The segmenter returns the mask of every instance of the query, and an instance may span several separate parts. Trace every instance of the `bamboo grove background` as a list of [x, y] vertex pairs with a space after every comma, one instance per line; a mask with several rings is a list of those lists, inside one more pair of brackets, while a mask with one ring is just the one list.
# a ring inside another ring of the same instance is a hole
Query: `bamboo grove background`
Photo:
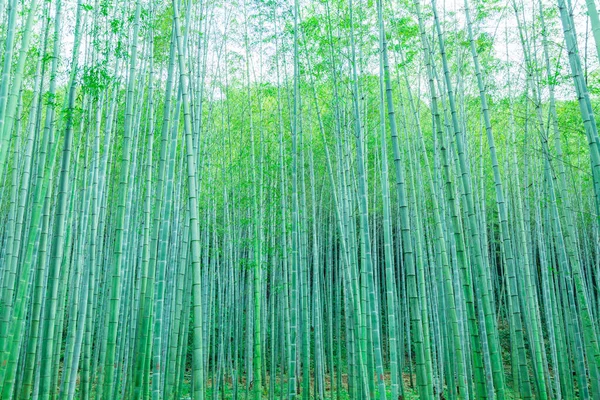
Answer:
[[595, 117], [599, 90], [600, 24], [596, 1], [552, 0], [232, 0], [130, 0], [1, 0], [0, 5], [1, 74], [0, 89], [0, 399], [279, 399], [283, 398], [380, 399], [600, 399], [600, 219], [600, 145]]

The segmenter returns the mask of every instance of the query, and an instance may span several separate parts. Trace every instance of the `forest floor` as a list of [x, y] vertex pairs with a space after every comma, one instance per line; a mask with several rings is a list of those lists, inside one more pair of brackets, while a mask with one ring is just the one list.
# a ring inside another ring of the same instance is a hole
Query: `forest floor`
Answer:
[[[237, 397], [236, 390], [230, 378], [227, 380], [224, 388], [218, 389], [218, 393], [214, 393], [215, 388], [211, 379], [207, 380], [206, 399], [248, 399], [252, 398], [251, 394], [252, 384], [248, 387], [245, 377], [240, 379], [237, 385]], [[334, 393], [332, 393], [332, 383], [329, 375], [325, 375], [324, 399], [351, 400], [350, 394], [348, 392], [348, 383], [347, 374], [342, 374], [341, 379], [343, 385], [338, 397], [337, 392], [337, 376], [336, 382], [333, 386]], [[405, 391], [403, 400], [410, 400], [419, 398], [415, 387], [416, 383], [416, 377], [408, 373], [403, 374], [404, 391]], [[267, 376], [263, 383], [264, 389], [262, 399], [279, 399], [282, 395], [281, 390], [282, 386], [278, 377], [274, 383], [274, 392], [269, 394], [270, 382], [270, 376]], [[191, 399], [190, 391], [191, 387], [189, 377], [186, 376], [180, 399], [187, 400]], [[391, 399], [390, 382], [390, 375], [387, 371], [385, 378], [387, 390], [387, 394], [386, 398]], [[311, 377], [311, 395], [315, 397], [315, 386], [314, 379]], [[299, 379], [298, 384], [299, 389], [298, 394], [302, 394], [302, 381]], [[283, 389], [287, 391], [287, 383], [284, 381]]]
[[[216, 393], [211, 379], [207, 380], [206, 400], [252, 399], [252, 383], [249, 387], [244, 376], [237, 384], [237, 395], [231, 379], [227, 379], [225, 387]], [[325, 376], [325, 387], [323, 399], [348, 400], [357, 400], [350, 397], [348, 390], [347, 374], [342, 374], [341, 378], [342, 382], [342, 389], [337, 396], [337, 385], [333, 385], [333, 393], [329, 374]], [[406, 372], [403, 373], [404, 397], [399, 396], [398, 400], [412, 400], [419, 399], [416, 386], [416, 376]], [[270, 378], [268, 375], [264, 383], [263, 399], [282, 399], [287, 397], [281, 391], [282, 386], [278, 377], [276, 380], [273, 394], [269, 393], [270, 383]], [[191, 388], [189, 377], [186, 376], [180, 400], [191, 400], [190, 390]], [[386, 399], [397, 400], [391, 398], [390, 383], [390, 375], [387, 371], [385, 375], [386, 385]], [[507, 399], [515, 400], [520, 398], [513, 391], [507, 388]], [[315, 390], [314, 379], [311, 379], [311, 395], [316, 399], [321, 397], [315, 397]], [[299, 388], [298, 393], [300, 396], [301, 392], [302, 381], [299, 379], [298, 384]], [[287, 385], [284, 381], [284, 390], [287, 390]], [[445, 399], [442, 395], [439, 399]]]

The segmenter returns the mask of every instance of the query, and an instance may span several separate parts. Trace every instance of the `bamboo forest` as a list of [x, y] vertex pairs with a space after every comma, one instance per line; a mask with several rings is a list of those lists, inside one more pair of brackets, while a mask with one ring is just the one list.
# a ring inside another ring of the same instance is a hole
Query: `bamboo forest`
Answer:
[[595, 114], [600, 114], [600, 4], [598, 0], [0, 0], [0, 400], [120, 400], [329, 399], [334, 400], [485, 399], [600, 399], [600, 142]]

